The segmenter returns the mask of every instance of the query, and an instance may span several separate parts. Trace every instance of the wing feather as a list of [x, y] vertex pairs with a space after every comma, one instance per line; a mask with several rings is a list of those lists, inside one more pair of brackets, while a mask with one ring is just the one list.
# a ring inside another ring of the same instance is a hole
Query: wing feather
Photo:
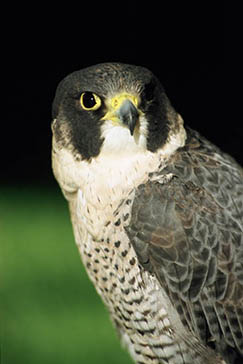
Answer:
[[[241, 168], [229, 157], [219, 152], [219, 150], [193, 132], [190, 132], [187, 145], [174, 155], [167, 167], [159, 172], [155, 178], [151, 177], [147, 183], [139, 186], [133, 203], [131, 220], [127, 232], [138, 256], [139, 262], [143, 267], [156, 275], [160, 283], [166, 290], [181, 317], [183, 323], [207, 344], [215, 342], [215, 349], [223, 352], [228, 345], [243, 355], [243, 174]], [[174, 177], [168, 181], [162, 177], [169, 173]]]

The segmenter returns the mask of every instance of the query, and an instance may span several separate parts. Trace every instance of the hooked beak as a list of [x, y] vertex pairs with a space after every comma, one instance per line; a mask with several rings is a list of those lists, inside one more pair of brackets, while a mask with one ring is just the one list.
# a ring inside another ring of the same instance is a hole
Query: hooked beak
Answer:
[[107, 107], [108, 111], [102, 119], [105, 120], [112, 120], [115, 124], [119, 124], [124, 125], [129, 128], [131, 135], [133, 135], [137, 122], [139, 118], [139, 114], [141, 113], [137, 108], [138, 103], [138, 99], [136, 96], [124, 93], [124, 94], [117, 95], [115, 96], [107, 102]]
[[139, 115], [137, 108], [134, 105], [129, 99], [126, 99], [122, 104], [117, 113], [119, 118], [123, 123], [125, 125], [129, 128], [131, 135], [133, 135], [134, 131]]

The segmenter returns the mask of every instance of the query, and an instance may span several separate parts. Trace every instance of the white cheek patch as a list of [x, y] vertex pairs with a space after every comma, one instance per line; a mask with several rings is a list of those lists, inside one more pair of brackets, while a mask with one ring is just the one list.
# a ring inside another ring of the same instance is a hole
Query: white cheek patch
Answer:
[[145, 118], [140, 117], [137, 133], [132, 136], [128, 128], [110, 121], [106, 121], [102, 126], [102, 136], [104, 140], [101, 151], [97, 157], [89, 161], [76, 159], [71, 150], [65, 148], [61, 148], [55, 141], [55, 137], [53, 137], [53, 168], [55, 176], [68, 199], [75, 199], [75, 194], [80, 188], [86, 200], [80, 199], [80, 208], [88, 203], [96, 207], [98, 206], [102, 209], [106, 206], [117, 203], [129, 193], [133, 188], [142, 183], [148, 178], [149, 173], [165, 166], [170, 156], [180, 147], [184, 145], [186, 137], [186, 133], [183, 127], [183, 122], [181, 118], [179, 120], [179, 127], [177, 133], [170, 132], [167, 141], [164, 146], [155, 153], [150, 152], [146, 148], [146, 144], [147, 122]]

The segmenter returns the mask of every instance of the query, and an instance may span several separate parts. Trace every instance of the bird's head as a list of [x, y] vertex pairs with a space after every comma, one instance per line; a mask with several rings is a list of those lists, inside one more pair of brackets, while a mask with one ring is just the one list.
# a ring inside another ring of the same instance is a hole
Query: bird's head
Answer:
[[77, 160], [84, 160], [89, 161], [103, 154], [117, 154], [130, 153], [138, 151], [146, 151], [155, 152], [167, 142], [170, 131], [178, 129], [178, 115], [171, 106], [162, 86], [156, 77], [147, 68], [117, 63], [102, 63], [73, 73], [66, 77], [58, 86], [53, 105], [53, 123], [52, 127], [55, 140], [58, 145], [71, 151]]

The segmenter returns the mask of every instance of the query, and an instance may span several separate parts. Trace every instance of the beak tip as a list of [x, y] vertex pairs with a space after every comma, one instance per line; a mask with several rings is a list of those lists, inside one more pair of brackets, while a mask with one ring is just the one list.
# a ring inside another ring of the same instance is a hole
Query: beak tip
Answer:
[[129, 125], [129, 128], [131, 136], [133, 136], [136, 124], [136, 122], [133, 126], [133, 124]]

